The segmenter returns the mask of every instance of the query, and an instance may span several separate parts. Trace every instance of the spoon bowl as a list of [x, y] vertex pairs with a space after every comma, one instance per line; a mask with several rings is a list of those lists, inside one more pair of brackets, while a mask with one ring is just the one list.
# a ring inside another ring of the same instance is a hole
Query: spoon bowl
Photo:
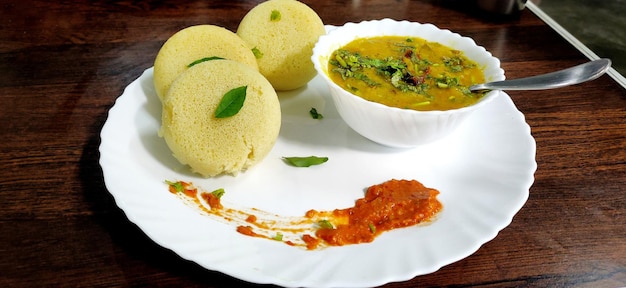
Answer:
[[592, 61], [586, 63], [562, 70], [545, 74], [523, 78], [485, 83], [474, 85], [469, 88], [472, 91], [497, 90], [541, 90], [558, 88], [581, 83], [595, 79], [604, 74], [611, 66], [611, 59], [599, 59]]

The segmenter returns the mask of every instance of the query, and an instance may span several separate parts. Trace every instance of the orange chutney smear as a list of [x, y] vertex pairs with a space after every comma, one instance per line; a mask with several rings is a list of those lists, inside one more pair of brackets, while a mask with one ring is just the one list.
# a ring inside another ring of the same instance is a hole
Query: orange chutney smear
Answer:
[[[244, 235], [281, 241], [290, 246], [303, 246], [310, 250], [325, 246], [341, 246], [345, 245], [372, 242], [377, 236], [386, 231], [418, 224], [430, 220], [443, 208], [437, 197], [439, 193], [436, 189], [428, 188], [416, 180], [400, 180], [392, 179], [381, 184], [375, 185], [368, 188], [363, 198], [358, 199], [353, 207], [328, 211], [308, 210], [301, 219], [292, 219], [284, 222], [286, 226], [275, 227], [259, 222], [258, 216], [234, 209], [225, 209], [220, 200], [223, 191], [205, 192], [197, 193], [197, 189], [189, 183], [183, 182], [168, 182], [170, 192], [176, 193], [192, 199], [197, 206], [203, 210], [199, 197], [209, 204], [210, 209], [204, 209], [207, 214], [220, 216], [228, 220], [241, 216], [247, 224], [237, 225], [236, 231]], [[283, 233], [290, 233], [299, 231], [302, 244], [298, 244], [288, 239], [283, 239]], [[264, 232], [256, 233], [256, 227], [265, 231], [273, 231], [271, 236]], [[303, 223], [310, 223], [309, 229], [297, 228]]]
[[[354, 207], [343, 209], [336, 209], [329, 214], [330, 219], [340, 223], [333, 227], [324, 227], [317, 230], [315, 235], [331, 246], [337, 246], [370, 242], [383, 232], [398, 228], [410, 226], [429, 220], [442, 209], [442, 204], [437, 200], [438, 190], [426, 187], [416, 180], [398, 180], [394, 179], [368, 188], [364, 198], [358, 199]], [[328, 214], [328, 212], [316, 212], [323, 214]], [[307, 216], [313, 214], [309, 212]]]

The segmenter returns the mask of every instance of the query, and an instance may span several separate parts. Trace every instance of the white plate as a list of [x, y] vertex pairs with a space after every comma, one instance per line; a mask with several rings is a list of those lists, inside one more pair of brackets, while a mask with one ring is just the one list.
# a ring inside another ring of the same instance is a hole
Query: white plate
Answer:
[[[262, 162], [236, 177], [228, 176], [206, 179], [196, 176], [173, 158], [163, 139], [156, 136], [160, 125], [160, 103], [154, 92], [151, 67], [138, 79], [129, 85], [115, 103], [101, 132], [100, 160], [106, 186], [128, 218], [137, 225], [155, 242], [208, 269], [218, 271], [246, 281], [293, 287], [365, 287], [406, 280], [435, 271], [441, 267], [469, 256], [511, 222], [513, 217], [526, 201], [536, 168], [534, 140], [523, 116], [505, 93], [476, 113], [450, 137], [429, 145], [406, 150], [383, 147], [362, 137], [347, 127], [337, 114], [322, 80], [318, 76], [303, 89], [280, 94], [283, 119], [279, 137], [272, 151]], [[223, 188], [227, 191], [221, 200], [242, 207], [256, 208], [284, 216], [302, 216], [309, 209], [327, 210], [353, 206], [355, 199], [362, 197], [365, 188], [392, 179], [414, 179], [440, 191], [439, 198], [444, 207], [435, 221], [428, 225], [400, 229], [382, 234], [373, 243], [327, 248], [309, 251], [270, 240], [240, 235], [232, 226], [200, 214], [168, 191], [164, 179], [189, 181], [206, 190]], [[328, 156], [330, 161], [322, 165], [305, 168], [297, 168], [286, 165], [281, 156]], [[313, 106], [325, 117], [315, 121], [308, 113]]]

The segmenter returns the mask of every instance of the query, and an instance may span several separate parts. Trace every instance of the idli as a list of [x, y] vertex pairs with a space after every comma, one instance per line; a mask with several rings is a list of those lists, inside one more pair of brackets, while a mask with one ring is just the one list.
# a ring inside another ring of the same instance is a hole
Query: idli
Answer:
[[[276, 92], [268, 81], [257, 71], [245, 64], [230, 60], [211, 60], [193, 66], [183, 72], [172, 84], [163, 101], [162, 122], [160, 133], [176, 158], [182, 163], [190, 166], [193, 171], [207, 177], [223, 174], [235, 175], [261, 161], [270, 151], [274, 145], [279, 133], [281, 122], [280, 106]], [[234, 115], [223, 118], [216, 117], [216, 110], [229, 91], [241, 91], [243, 86], [245, 91], [243, 104], [235, 107]]]
[[154, 64], [154, 85], [158, 96], [161, 101], [174, 80], [181, 73], [187, 69], [189, 65], [198, 60], [215, 57], [237, 61], [248, 65], [258, 71], [258, 65], [255, 57], [252, 51], [244, 41], [233, 32], [222, 27], [213, 25], [197, 25], [188, 27], [179, 31], [173, 35], [166, 41], [157, 54]]
[[270, 82], [276, 90], [292, 90], [306, 85], [316, 74], [311, 58], [313, 48], [319, 37], [326, 32], [322, 21], [315, 11], [303, 3], [293, 0], [270, 0], [257, 5], [246, 14], [238, 26], [237, 34], [256, 51], [259, 70]]

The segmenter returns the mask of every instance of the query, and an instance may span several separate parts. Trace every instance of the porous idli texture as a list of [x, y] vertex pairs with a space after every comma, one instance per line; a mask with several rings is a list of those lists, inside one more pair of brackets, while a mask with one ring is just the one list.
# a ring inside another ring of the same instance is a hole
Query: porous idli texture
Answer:
[[[184, 71], [172, 84], [163, 101], [161, 136], [165, 139], [175, 158], [182, 163], [190, 166], [193, 171], [207, 177], [223, 174], [235, 175], [261, 161], [271, 150], [278, 136], [281, 120], [280, 106], [276, 92], [271, 85], [260, 73], [249, 66], [232, 60], [213, 60], [198, 64]], [[223, 96], [230, 90], [247, 85], [245, 100], [238, 113], [233, 116], [225, 118], [216, 118], [215, 112]]]
[[246, 14], [238, 26], [237, 34], [254, 49], [258, 51], [257, 58], [259, 70], [270, 82], [276, 90], [292, 90], [306, 85], [316, 74], [311, 58], [313, 48], [319, 37], [326, 32], [322, 21], [315, 11], [303, 3], [293, 0], [270, 0], [257, 5]]
[[243, 40], [233, 32], [223, 27], [212, 25], [197, 25], [188, 27], [179, 31], [170, 37], [159, 50], [154, 63], [154, 84], [158, 97], [162, 100], [173, 81], [195, 61], [205, 58], [216, 57], [237, 61], [248, 65], [258, 71], [258, 66], [254, 54]]

